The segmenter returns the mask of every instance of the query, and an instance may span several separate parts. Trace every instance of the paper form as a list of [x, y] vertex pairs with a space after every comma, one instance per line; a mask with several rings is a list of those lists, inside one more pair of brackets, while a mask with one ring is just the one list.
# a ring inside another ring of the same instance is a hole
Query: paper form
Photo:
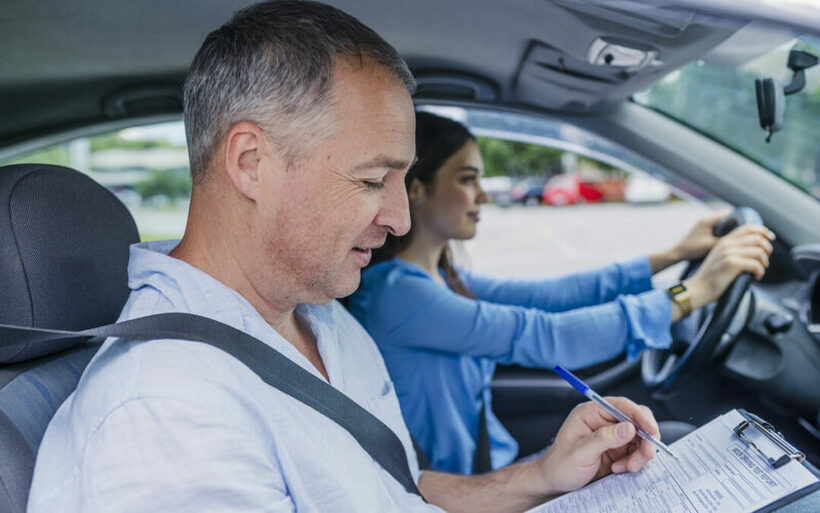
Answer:
[[[816, 481], [817, 477], [798, 462], [793, 461], [775, 470], [755, 451], [749, 448], [731, 430], [744, 419], [736, 409], [717, 418], [671, 445], [680, 462], [661, 452], [638, 473], [612, 475], [532, 509], [528, 513], [620, 513], [705, 513], [710, 512], [743, 513], [752, 512]], [[745, 432], [766, 455], [782, 454], [770, 440], [750, 427]]]

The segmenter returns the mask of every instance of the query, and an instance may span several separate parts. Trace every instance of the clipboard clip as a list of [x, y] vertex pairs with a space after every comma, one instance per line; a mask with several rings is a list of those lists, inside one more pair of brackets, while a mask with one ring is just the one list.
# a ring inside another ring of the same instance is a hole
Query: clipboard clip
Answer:
[[[774, 468], [777, 469], [783, 466], [791, 460], [803, 461], [805, 458], [805, 454], [798, 450], [785, 439], [782, 434], [775, 429], [774, 426], [756, 415], [755, 415], [739, 408], [738, 412], [745, 418], [733, 430], [736, 435], [749, 447], [753, 449]], [[749, 426], [753, 426], [759, 432], [765, 436], [784, 453], [780, 456], [775, 458], [763, 452], [744, 432]]]

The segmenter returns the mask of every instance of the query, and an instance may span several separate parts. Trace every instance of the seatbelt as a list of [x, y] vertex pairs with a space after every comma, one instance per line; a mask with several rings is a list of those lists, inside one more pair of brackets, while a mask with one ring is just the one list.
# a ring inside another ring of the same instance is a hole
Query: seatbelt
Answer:
[[482, 397], [482, 406], [479, 413], [479, 427], [476, 445], [476, 455], [474, 465], [474, 474], [484, 473], [492, 470], [490, 456], [490, 444], [487, 424], [486, 405]]
[[414, 436], [410, 433], [410, 438], [417, 456], [417, 461], [419, 468], [423, 471], [433, 469], [422, 447], [418, 443]]
[[315, 376], [263, 342], [237, 329], [210, 318], [186, 313], [163, 313], [80, 331], [71, 331], [0, 325], [0, 347], [18, 345], [22, 342], [42, 342], [97, 337], [113, 337], [136, 340], [170, 339], [203, 342], [226, 352], [243, 363], [269, 385], [298, 400], [329, 418], [348, 431], [367, 452], [409, 492], [421, 496], [410, 472], [404, 447], [394, 432], [379, 419], [325, 381]]

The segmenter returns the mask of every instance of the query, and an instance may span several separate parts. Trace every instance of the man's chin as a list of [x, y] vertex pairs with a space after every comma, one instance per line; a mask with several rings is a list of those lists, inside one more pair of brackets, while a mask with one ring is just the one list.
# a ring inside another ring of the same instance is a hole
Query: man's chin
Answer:
[[349, 296], [355, 292], [359, 287], [361, 279], [360, 278], [360, 272], [356, 272], [355, 279], [351, 280], [349, 284], [340, 291], [334, 298], [339, 299]]
[[330, 302], [334, 299], [341, 299], [349, 296], [355, 292], [358, 288], [361, 280], [361, 271], [357, 269], [356, 271], [339, 280], [334, 284], [333, 289], [328, 295], [324, 303]]

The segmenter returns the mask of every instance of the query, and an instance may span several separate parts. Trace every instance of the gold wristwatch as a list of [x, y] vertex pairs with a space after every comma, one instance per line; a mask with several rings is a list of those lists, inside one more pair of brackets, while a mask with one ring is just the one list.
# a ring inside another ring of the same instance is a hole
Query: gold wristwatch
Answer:
[[672, 301], [677, 304], [681, 311], [681, 317], [686, 317], [691, 313], [692, 309], [691, 296], [685, 285], [681, 282], [680, 282], [668, 288], [666, 292], [670, 299]]

